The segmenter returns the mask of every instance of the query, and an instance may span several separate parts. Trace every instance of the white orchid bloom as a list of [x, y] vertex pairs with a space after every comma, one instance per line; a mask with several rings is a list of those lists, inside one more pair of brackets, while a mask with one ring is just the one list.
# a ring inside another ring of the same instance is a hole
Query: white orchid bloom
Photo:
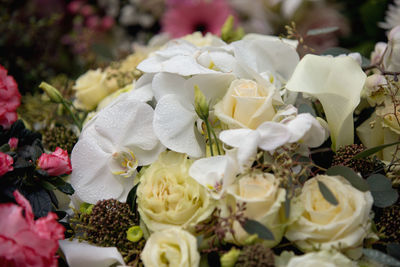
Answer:
[[165, 72], [178, 74], [183, 76], [187, 76], [199, 74], [208, 74], [221, 72], [232, 72], [234, 63], [234, 58], [232, 54], [230, 46], [226, 45], [222, 46], [215, 46], [197, 47], [184, 39], [177, 39], [169, 42], [164, 49], [154, 52], [154, 55], [143, 61], [136, 67], [143, 72], [152, 73]]
[[121, 265], [125, 265], [122, 255], [118, 251], [116, 247], [100, 247], [89, 244], [85, 242], [80, 242], [77, 240], [70, 241], [68, 240], [60, 240], [59, 242], [60, 248], [63, 252], [66, 258], [68, 265], [72, 267], [85, 267], [89, 266], [106, 267], [110, 266], [118, 262]]
[[78, 142], [73, 149], [71, 157], [72, 166], [71, 183], [75, 190], [75, 194], [83, 201], [94, 204], [99, 200], [104, 199], [114, 198], [125, 203], [128, 194], [133, 185], [133, 179], [136, 173], [136, 167], [150, 164], [156, 160], [158, 156], [165, 148], [159, 141], [154, 133], [152, 124], [154, 111], [148, 104], [127, 98], [118, 98], [120, 99], [99, 112], [84, 128]]
[[291, 139], [291, 133], [285, 125], [274, 122], [263, 122], [256, 130], [246, 129], [235, 129], [222, 131], [219, 136], [220, 140], [231, 147], [238, 148], [238, 153], [237, 157], [239, 166], [242, 170], [251, 166], [252, 163], [255, 159], [257, 153], [257, 149], [259, 148], [265, 151], [272, 151], [285, 144]]
[[167, 73], [159, 73], [154, 76], [152, 86], [157, 104], [154, 115], [154, 120], [153, 124], [155, 133], [163, 145], [170, 149], [181, 153], [185, 153], [192, 157], [198, 158], [204, 155], [205, 141], [195, 126], [198, 117], [194, 109], [194, 87], [197, 86], [203, 93], [209, 102], [222, 97], [234, 78], [232, 74], [221, 74], [223, 73], [196, 75], [188, 79], [185, 79], [179, 75]]
[[337, 149], [341, 146], [352, 144], [354, 136], [353, 113], [360, 101], [360, 95], [366, 79], [366, 76], [357, 62], [350, 57], [338, 57], [334, 58], [324, 56], [306, 55], [299, 63], [294, 72], [286, 87], [289, 91], [302, 92], [317, 98], [321, 103], [324, 109], [331, 134], [332, 145], [333, 149]]
[[207, 188], [211, 195], [211, 197], [217, 200], [220, 199], [226, 190], [235, 180], [236, 176], [239, 172], [239, 167], [236, 156], [237, 156], [236, 150], [228, 150], [225, 155], [221, 156], [217, 156], [205, 158], [200, 159], [195, 161], [192, 165], [189, 170], [189, 175], [193, 178], [200, 184]]

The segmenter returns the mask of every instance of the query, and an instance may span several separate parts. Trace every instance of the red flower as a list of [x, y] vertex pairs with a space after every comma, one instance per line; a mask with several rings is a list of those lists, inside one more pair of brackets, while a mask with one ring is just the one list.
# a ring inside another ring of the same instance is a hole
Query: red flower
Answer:
[[18, 140], [19, 142], [18, 138], [15, 137], [11, 137], [8, 142], [9, 145], [11, 150], [16, 150], [18, 146]]
[[13, 170], [13, 165], [12, 167], [13, 162], [13, 158], [7, 154], [0, 152], [0, 176], [2, 176], [6, 173]]
[[21, 96], [18, 90], [17, 84], [12, 76], [7, 76], [7, 71], [4, 67], [0, 65], [0, 125], [7, 129], [17, 120], [17, 116], [16, 109], [20, 104], [20, 100]]
[[49, 174], [49, 175], [54, 176], [58, 176], [64, 174], [70, 174], [72, 170], [71, 163], [71, 162], [68, 156], [68, 152], [67, 151], [57, 147], [55, 151], [54, 152], [50, 154], [46, 154], [44, 153], [39, 157], [38, 162], [38, 166]]
[[19, 205], [11, 203], [4, 204], [0, 204], [0, 266], [29, 266], [33, 267], [50, 266], [57, 266], [57, 258], [55, 254], [58, 248], [58, 240], [64, 239], [64, 227], [56, 222], [57, 215], [53, 213], [49, 213], [46, 217], [40, 218], [35, 221], [30, 203], [18, 191], [14, 191], [14, 196], [16, 201]]
[[217, 35], [220, 35], [220, 30], [228, 16], [233, 13], [233, 12], [226, 0], [216, 0], [208, 1], [204, 0], [192, 1], [170, 1], [170, 5], [162, 18], [162, 31], [169, 33], [172, 37], [177, 38], [198, 31], [205, 33], [210, 32]]

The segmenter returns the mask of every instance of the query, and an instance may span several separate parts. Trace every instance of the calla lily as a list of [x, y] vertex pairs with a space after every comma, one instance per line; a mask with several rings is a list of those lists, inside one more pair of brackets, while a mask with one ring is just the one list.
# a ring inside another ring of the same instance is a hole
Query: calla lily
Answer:
[[150, 164], [156, 160], [158, 156], [165, 148], [160, 143], [154, 133], [152, 124], [153, 120], [153, 109], [147, 104], [135, 100], [119, 98], [119, 101], [114, 102], [98, 113], [84, 128], [78, 142], [75, 146], [71, 156], [72, 168], [71, 183], [75, 190], [76, 195], [83, 201], [94, 204], [99, 200], [113, 198], [123, 202], [125, 201], [128, 193], [133, 186], [133, 179], [136, 174], [136, 167]]
[[341, 146], [352, 144], [354, 136], [353, 113], [360, 101], [360, 96], [366, 77], [358, 63], [350, 57], [339, 57], [335, 58], [331, 57], [311, 55], [306, 55], [297, 66], [293, 74], [286, 87], [289, 91], [302, 92], [317, 98], [321, 103], [324, 109], [331, 134], [332, 145], [333, 149], [337, 149]]
[[219, 136], [220, 140], [232, 147], [238, 148], [238, 155], [237, 155], [239, 166], [243, 166], [245, 168], [250, 167], [256, 156], [258, 147], [266, 151], [272, 151], [288, 142], [291, 138], [291, 134], [288, 128], [282, 124], [274, 122], [263, 122], [256, 130], [246, 129], [237, 129], [222, 131]]
[[239, 172], [238, 164], [236, 158], [237, 150], [226, 151], [226, 155], [199, 159], [193, 163], [189, 170], [189, 175], [193, 178], [200, 184], [207, 188], [210, 193], [212, 198], [216, 199], [220, 199], [228, 187], [235, 181], [235, 177]]
[[88, 266], [107, 267], [118, 263], [121, 265], [125, 265], [122, 255], [118, 251], [116, 247], [100, 247], [89, 244], [85, 242], [80, 242], [77, 240], [70, 241], [68, 240], [60, 240], [59, 243], [60, 247], [64, 254], [66, 258], [68, 265], [72, 267], [84, 267]]
[[222, 97], [231, 82], [235, 77], [230, 74], [221, 74], [223, 73], [196, 75], [187, 79], [175, 74], [165, 73], [159, 73], [154, 76], [152, 86], [157, 104], [155, 109], [153, 125], [155, 133], [163, 145], [174, 151], [185, 153], [193, 157], [201, 157], [204, 153], [205, 144], [203, 138], [195, 127], [195, 123], [198, 117], [194, 109], [194, 87], [197, 86], [204, 94], [208, 102]]

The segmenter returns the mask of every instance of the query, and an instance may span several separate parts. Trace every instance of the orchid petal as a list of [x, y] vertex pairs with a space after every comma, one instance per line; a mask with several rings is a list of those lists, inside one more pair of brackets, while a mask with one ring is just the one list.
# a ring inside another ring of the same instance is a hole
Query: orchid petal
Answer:
[[185, 86], [187, 91], [193, 92], [194, 86], [198, 86], [199, 88], [204, 94], [208, 101], [212, 101], [215, 103], [224, 96], [231, 83], [235, 78], [235, 76], [231, 74], [217, 73], [213, 74], [202, 74], [196, 75], [192, 77], [187, 80]]
[[154, 111], [149, 105], [138, 101], [121, 100], [110, 107], [105, 109], [98, 117], [95, 123], [95, 128], [97, 132], [115, 144], [119, 144], [120, 146], [129, 145], [134, 145], [139, 147], [142, 149], [150, 150], [156, 146], [158, 142], [158, 140], [154, 133], [152, 125]]
[[194, 94], [193, 90], [185, 90], [184, 85], [186, 81], [183, 77], [176, 74], [168, 73], [159, 73], [154, 76], [153, 84], [152, 82], [153, 90], [155, 95], [155, 99], [158, 101], [160, 99], [164, 96], [170, 94], [176, 94], [186, 98], [190, 100], [194, 100]]
[[253, 130], [249, 129], [233, 129], [231, 130], [226, 130], [221, 132], [219, 136], [219, 139], [226, 144], [232, 147], [236, 147], [236, 148], [240, 146], [245, 138], [247, 138], [249, 135]]
[[366, 79], [366, 75], [356, 61], [349, 57], [339, 57], [335, 58], [311, 55], [306, 55], [300, 62], [294, 72], [292, 77], [286, 86], [288, 90], [306, 93], [319, 99], [324, 109], [330, 129], [333, 149], [337, 149], [341, 146], [352, 144], [354, 136], [353, 112], [360, 101], [360, 94]]
[[125, 264], [122, 256], [118, 251], [116, 247], [100, 247], [76, 240], [72, 241], [64, 240], [60, 240], [59, 243], [60, 247], [64, 254], [66, 258], [68, 265], [72, 267], [85, 267], [89, 266], [106, 267], [113, 265], [116, 263], [123, 265]]
[[291, 134], [288, 128], [284, 125], [278, 123], [272, 122], [265, 122], [256, 129], [259, 134], [260, 138], [257, 146], [266, 151], [272, 151], [281, 146], [287, 143], [291, 139]]
[[193, 157], [201, 157], [204, 153], [205, 144], [203, 140], [195, 127], [195, 121], [197, 120], [197, 116], [191, 103], [188, 103], [186, 99], [172, 93], [171, 95], [167, 95], [161, 98], [157, 104], [155, 111], [153, 123], [155, 133], [163, 145], [174, 151], [187, 154]]

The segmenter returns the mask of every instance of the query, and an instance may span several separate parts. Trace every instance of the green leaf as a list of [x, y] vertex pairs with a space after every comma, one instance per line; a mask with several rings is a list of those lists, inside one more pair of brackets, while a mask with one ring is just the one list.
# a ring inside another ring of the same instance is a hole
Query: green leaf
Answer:
[[374, 199], [374, 205], [378, 207], [383, 208], [388, 207], [392, 205], [396, 202], [398, 198], [398, 194], [397, 190], [393, 189], [392, 186], [391, 180], [383, 175], [379, 174], [375, 174], [368, 177], [367, 181], [370, 187], [371, 193]]
[[288, 197], [288, 193], [286, 190], [285, 201], [284, 205], [285, 211], [285, 218], [288, 219], [290, 215], [290, 201], [291, 203], [289, 196]]
[[363, 192], [365, 192], [369, 190], [369, 186], [367, 182], [362, 178], [352, 169], [348, 167], [339, 165], [338, 166], [334, 166], [328, 169], [326, 173], [328, 175], [332, 176], [339, 175], [343, 177], [350, 182], [352, 186], [359, 190]]
[[304, 103], [302, 103], [298, 108], [298, 112], [299, 114], [304, 113], [309, 113], [314, 117], [316, 117], [316, 114], [313, 108], [310, 106]]
[[308, 30], [306, 36], [313, 36], [318, 35], [325, 34], [337, 31], [340, 28], [336, 26], [332, 27], [329, 27], [313, 29]]
[[398, 260], [400, 260], [400, 244], [396, 243], [389, 243], [387, 246], [387, 253], [391, 256], [395, 257]]
[[135, 206], [136, 208], [136, 201], [137, 189], [140, 183], [139, 181], [133, 188], [132, 188], [128, 194], [126, 202], [129, 206], [132, 209], [130, 210], [134, 212], [136, 211]]
[[400, 266], [400, 261], [399, 261], [396, 259], [377, 250], [371, 249], [363, 249], [363, 254], [369, 258], [370, 258], [380, 263], [391, 266]]
[[10, 149], [10, 147], [8, 143], [3, 144], [0, 148], [0, 152], [3, 152], [4, 153], [9, 151]]
[[62, 192], [68, 195], [70, 195], [74, 194], [75, 191], [71, 184], [67, 183], [66, 183], [63, 185], [57, 186], [57, 189]]
[[249, 219], [247, 219], [243, 225], [242, 225], [245, 231], [250, 234], [257, 234], [259, 238], [266, 240], [274, 240], [274, 236], [272, 232], [265, 226], [257, 221]]
[[358, 159], [367, 157], [380, 151], [387, 147], [400, 144], [400, 141], [392, 143], [381, 145], [368, 149], [365, 150], [359, 153], [352, 158], [354, 159]]
[[323, 182], [319, 181], [317, 181], [318, 183], [319, 189], [323, 197], [331, 204], [335, 206], [338, 205], [338, 201], [334, 195], [331, 191]]

